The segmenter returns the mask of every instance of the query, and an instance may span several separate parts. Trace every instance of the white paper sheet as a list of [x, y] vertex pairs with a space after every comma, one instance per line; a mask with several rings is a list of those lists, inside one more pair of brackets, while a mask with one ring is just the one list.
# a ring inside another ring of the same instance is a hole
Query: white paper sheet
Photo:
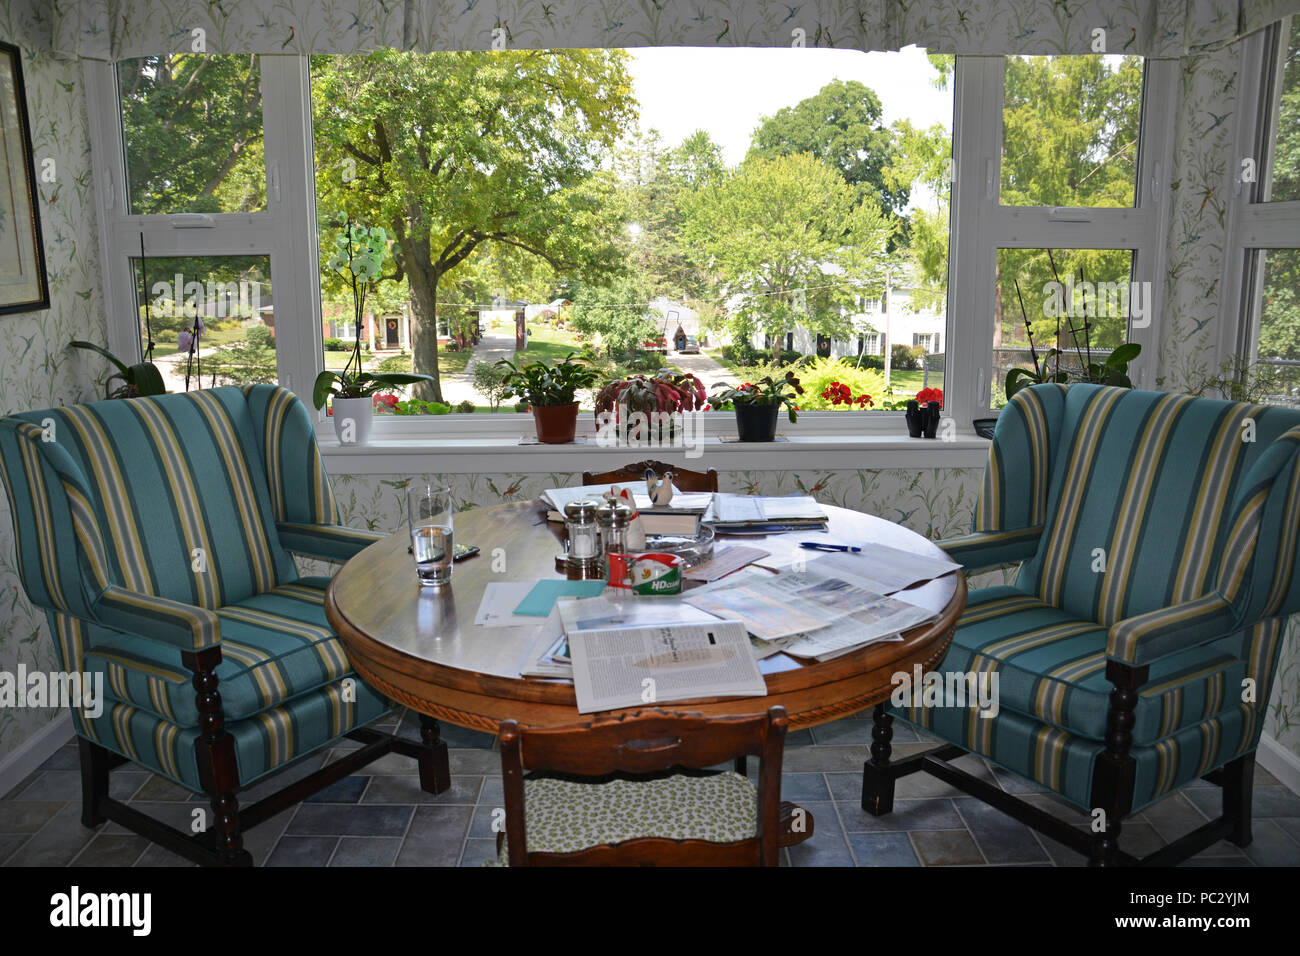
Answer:
[[512, 627], [537, 626], [540, 622], [537, 615], [517, 615], [512, 612], [524, 599], [538, 582], [527, 581], [525, 582], [492, 582], [487, 585], [474, 620], [474, 624], [486, 627]]
[[960, 569], [960, 565], [943, 558], [929, 557], [876, 544], [865, 544], [861, 553], [839, 552], [825, 552], [805, 549], [799, 557], [805, 560], [807, 566], [827, 574], [835, 574], [874, 592], [889, 595], [918, 583], [928, 581]]

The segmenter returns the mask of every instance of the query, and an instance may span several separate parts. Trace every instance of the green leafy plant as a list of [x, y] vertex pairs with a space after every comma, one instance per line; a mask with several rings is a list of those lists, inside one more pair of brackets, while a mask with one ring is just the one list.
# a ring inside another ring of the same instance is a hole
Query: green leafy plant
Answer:
[[502, 358], [495, 365], [504, 371], [502, 399], [517, 398], [533, 406], [559, 406], [575, 404], [577, 390], [593, 387], [600, 374], [594, 369], [574, 359], [576, 352], [570, 352], [560, 361], [552, 365], [539, 361], [518, 364], [510, 359]]
[[653, 375], [635, 375], [607, 382], [595, 396], [594, 406], [598, 420], [601, 413], [613, 413], [617, 416], [621, 408], [647, 413], [658, 412], [672, 413], [699, 410], [706, 404], [706, 393], [702, 382], [695, 375], [672, 368], [663, 368]]
[[494, 365], [480, 362], [475, 364], [472, 375], [472, 382], [476, 390], [487, 399], [493, 414], [497, 411], [508, 391], [506, 383], [504, 370]]
[[313, 401], [317, 409], [324, 407], [330, 396], [347, 399], [371, 397], [378, 391], [433, 380], [430, 375], [407, 373], [365, 372], [362, 365], [363, 327], [367, 292], [382, 278], [382, 264], [388, 252], [388, 236], [384, 229], [351, 222], [345, 213], [340, 213], [333, 219], [341, 230], [335, 240], [336, 252], [325, 265], [338, 272], [351, 287], [354, 309], [354, 347], [343, 370], [323, 370], [314, 382]]
[[[856, 368], [845, 360], [830, 358], [816, 358], [798, 370], [799, 379], [806, 392], [799, 405], [801, 411], [861, 409], [868, 406], [877, 407], [877, 402], [887, 393], [883, 373], [870, 369]], [[850, 393], [849, 401], [845, 402], [843, 390], [846, 386]], [[863, 395], [869, 397], [869, 402], [858, 402]]]
[[786, 407], [790, 423], [796, 422], [798, 405], [795, 397], [804, 394], [805, 390], [793, 371], [787, 371], [782, 379], [767, 376], [754, 383], [744, 383], [738, 386], [726, 386], [714, 395], [713, 404], [717, 408], [751, 405], [778, 405]]
[[[71, 347], [96, 352], [111, 362], [118, 370], [105, 381], [105, 398], [119, 398], [157, 395], [166, 394], [166, 388], [160, 372], [152, 362], [141, 362], [129, 366], [110, 351], [96, 344], [82, 340], [74, 340], [69, 343]], [[119, 379], [121, 384], [115, 389], [110, 389], [111, 384]]]

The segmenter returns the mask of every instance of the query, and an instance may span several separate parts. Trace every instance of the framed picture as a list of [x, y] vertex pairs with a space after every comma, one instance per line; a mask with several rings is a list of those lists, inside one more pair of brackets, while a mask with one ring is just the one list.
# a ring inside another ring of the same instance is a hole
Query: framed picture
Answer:
[[49, 308], [49, 294], [39, 212], [30, 130], [22, 72], [21, 53], [17, 46], [0, 41], [0, 314]]

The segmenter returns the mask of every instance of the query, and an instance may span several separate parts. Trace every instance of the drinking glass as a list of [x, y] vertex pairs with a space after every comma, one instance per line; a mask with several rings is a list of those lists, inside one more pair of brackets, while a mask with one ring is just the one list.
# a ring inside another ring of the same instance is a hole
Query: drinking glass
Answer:
[[450, 488], [425, 482], [414, 482], [408, 487], [407, 498], [412, 551], [420, 584], [427, 587], [440, 587], [451, 583], [453, 561], [453, 514]]

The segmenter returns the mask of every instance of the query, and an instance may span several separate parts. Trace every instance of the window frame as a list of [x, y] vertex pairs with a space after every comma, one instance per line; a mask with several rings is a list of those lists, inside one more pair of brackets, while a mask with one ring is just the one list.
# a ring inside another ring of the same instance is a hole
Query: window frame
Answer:
[[[1263, 253], [1271, 249], [1300, 249], [1300, 200], [1274, 201], [1264, 198], [1270, 194], [1276, 140], [1281, 104], [1283, 49], [1297, 15], [1284, 18], [1242, 40], [1238, 74], [1241, 79], [1239, 101], [1257, 104], [1254, 111], [1240, 112], [1234, 141], [1237, 163], [1230, 173], [1231, 187], [1225, 224], [1226, 238], [1222, 278], [1216, 365], [1235, 355], [1252, 364], [1256, 361], [1262, 315]], [[1257, 175], [1254, 183], [1242, 179], [1242, 159], [1255, 158]]]

